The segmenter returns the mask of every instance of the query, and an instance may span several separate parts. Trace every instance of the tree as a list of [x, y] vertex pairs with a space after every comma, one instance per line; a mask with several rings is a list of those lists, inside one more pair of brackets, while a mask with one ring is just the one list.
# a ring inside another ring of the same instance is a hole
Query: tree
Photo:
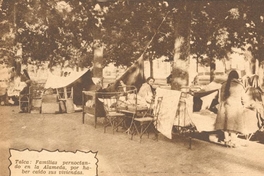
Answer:
[[[14, 18], [12, 14], [6, 9], [11, 8], [15, 8], [11, 5], [10, 1], [7, 3], [5, 3], [1, 2], [0, 7], [1, 7], [0, 14], [0, 58], [4, 58], [5, 56], [9, 59], [14, 57], [14, 52], [13, 48], [14, 44]], [[11, 64], [10, 62], [9, 64]]]
[[[93, 57], [93, 50], [94, 36], [97, 35], [98, 26], [98, 20], [96, 12], [94, 9], [95, 2], [89, 1], [64, 1], [52, 0], [46, 1], [42, 0], [38, 0], [8, 1], [3, 0], [2, 10], [7, 12], [6, 13], [15, 17], [16, 28], [14, 33], [16, 33], [15, 42], [22, 43], [23, 49], [23, 58], [26, 63], [27, 57], [31, 57], [39, 61], [50, 61], [50, 66], [58, 64], [63, 65], [68, 60], [71, 66], [85, 66], [90, 65]], [[9, 18], [7, 23], [11, 25], [13, 21]], [[16, 12], [12, 7], [16, 7]]]
[[[100, 38], [100, 45], [104, 47], [104, 65], [113, 62], [117, 65], [123, 65], [130, 66], [144, 51], [150, 60], [164, 55], [174, 61], [173, 72], [173, 89], [179, 89], [180, 87], [188, 85], [188, 66], [190, 55], [195, 55], [198, 60], [203, 64], [210, 65], [211, 59], [222, 59], [226, 57], [228, 52], [232, 52], [232, 48], [236, 47], [250, 50], [254, 58], [258, 58], [261, 62], [264, 56], [263, 51], [264, 42], [263, 35], [263, 18], [264, 20], [263, 4], [261, 0], [250, 1], [246, 0], [234, 1], [171, 1], [161, 0], [153, 1], [149, 0], [135, 1], [116, 1], [102, 2], [78, 0], [71, 1], [69, 0], [62, 1], [58, 0], [35, 0], [11, 1], [3, 0], [1, 8], [3, 13], [1, 14], [2, 26], [1, 30], [10, 31], [15, 28], [11, 24], [17, 24], [16, 29], [12, 34], [16, 34], [16, 41], [22, 43], [25, 57], [32, 56], [38, 60], [51, 60], [51, 65], [61, 63], [68, 60], [73, 65], [77, 65], [82, 66], [91, 64], [94, 48], [94, 39]], [[101, 11], [95, 10], [100, 5]], [[16, 7], [16, 15], [14, 19], [15, 8]], [[3, 41], [6, 45], [8, 40]]]
[[[209, 64], [212, 59], [223, 59], [230, 52], [232, 52], [232, 48], [240, 48], [245, 50], [248, 45], [252, 46], [248, 49], [253, 53], [253, 58], [252, 62], [254, 62], [254, 58], [262, 59], [263, 51], [259, 50], [259, 48], [263, 47], [263, 9], [263, 3], [260, 1], [240, 1], [236, 2], [232, 1], [208, 1], [200, 2], [183, 1], [173, 2], [169, 1], [171, 6], [177, 7], [177, 13], [175, 20], [183, 19], [185, 20], [179, 20], [183, 23], [178, 23], [175, 27], [176, 36], [175, 51], [174, 63], [182, 68], [181, 64], [177, 64], [180, 58], [177, 54], [177, 51], [182, 55], [184, 51], [188, 53], [188, 45], [189, 43], [188, 38], [190, 35], [190, 54], [194, 54], [204, 62], [204, 64]], [[173, 84], [173, 88], [178, 89], [182, 86], [187, 86], [188, 81], [183, 81], [179, 79]], [[177, 72], [178, 68], [177, 66], [173, 68], [174, 78], [183, 77], [183, 78], [188, 76]], [[187, 41], [186, 50], [178, 50], [180, 46], [184, 47], [184, 42], [181, 43], [181, 37]], [[188, 67], [188, 59], [183, 62], [185, 66]], [[205, 55], [211, 59], [205, 61], [203, 57]], [[181, 28], [187, 29], [181, 33]], [[181, 16], [182, 12], [186, 12]], [[188, 33], [190, 28], [190, 33]]]
[[[119, 1], [110, 5], [107, 13], [103, 22], [104, 32], [103, 41], [106, 46], [106, 54], [105, 52], [106, 63], [113, 62], [117, 65], [124, 65], [128, 66], [132, 64], [143, 52], [147, 53], [148, 57], [152, 60], [152, 58], [157, 58], [164, 55], [168, 56], [172, 56], [173, 42], [171, 35], [173, 35], [173, 28], [169, 19], [168, 12], [168, 8], [167, 4], [160, 0], [154, 1], [147, 0], [145, 1]], [[154, 14], [160, 14], [158, 15], [152, 15]]]

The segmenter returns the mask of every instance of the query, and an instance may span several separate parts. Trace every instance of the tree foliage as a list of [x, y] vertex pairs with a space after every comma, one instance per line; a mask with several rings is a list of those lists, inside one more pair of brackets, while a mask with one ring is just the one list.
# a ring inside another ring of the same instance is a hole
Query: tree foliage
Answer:
[[192, 12], [193, 17], [192, 24], [192, 39], [191, 51], [192, 53], [202, 57], [205, 54], [211, 58], [215, 58], [220, 59], [224, 58], [230, 52], [232, 52], [232, 48], [239, 48], [245, 51], [250, 44], [250, 49], [254, 55], [254, 57], [263, 60], [263, 50], [258, 49], [263, 47], [263, 9], [263, 1], [208, 1], [200, 4], [200, 1], [195, 7]]
[[174, 41], [173, 34], [173, 26], [172, 26], [168, 16], [168, 7], [166, 2], [162, 1], [156, 1], [146, 0], [144, 1], [119, 1], [109, 6], [109, 10], [105, 18], [103, 25], [105, 32], [103, 37], [103, 41], [106, 45], [106, 53], [105, 57], [108, 58], [110, 62], [114, 62], [118, 65], [125, 65], [130, 64], [142, 54], [143, 52], [155, 54], [156, 58], [164, 55], [168, 56], [172, 56], [173, 46]]
[[21, 1], [3, 1], [2, 11], [4, 7], [9, 14], [15, 21], [10, 18], [8, 22], [16, 24], [16, 28], [14, 29], [15, 41], [21, 43], [23, 47], [23, 59], [27, 59], [27, 57], [31, 57], [36, 60], [41, 61], [45, 61], [49, 60], [51, 65], [64, 64], [67, 59], [71, 65], [79, 65], [84, 66], [90, 63], [92, 59], [93, 46], [95, 31], [98, 30], [98, 21], [96, 12], [93, 9], [95, 3], [88, 1], [65, 1], [51, 0], [47, 1], [41, 0], [25, 0]]
[[190, 54], [196, 55], [199, 60], [205, 64], [209, 61], [204, 57], [221, 59], [225, 57], [234, 47], [251, 50], [254, 56], [262, 61], [264, 57], [264, 38], [263, 24], [264, 16], [264, 4], [261, 0], [215, 1], [192, 1], [144, 0], [138, 1], [126, 0], [106, 1], [102, 2], [90, 0], [22, 0], [18, 1], [14, 0], [3, 0], [1, 7], [0, 22], [1, 37], [0, 44], [11, 51], [13, 46], [17, 42], [22, 43], [23, 49], [23, 56], [25, 59], [29, 56], [36, 60], [42, 61], [49, 60], [51, 65], [62, 64], [68, 60], [71, 65], [86, 66], [91, 64], [93, 57], [93, 52], [95, 41], [100, 41], [100, 45], [104, 47], [104, 65], [113, 62], [117, 65], [131, 65], [144, 51], [153, 58], [157, 58], [164, 55], [171, 59], [173, 58], [175, 40], [177, 37], [177, 26], [188, 21], [182, 18], [180, 14], [184, 8], [188, 8], [188, 12], [191, 18], [190, 23], [190, 31], [185, 31], [190, 38]]
[[14, 43], [14, 36], [13, 31], [14, 29], [12, 21], [13, 21], [13, 17], [9, 10], [7, 10], [11, 8], [9, 3], [5, 4], [1, 4], [0, 6], [1, 8], [0, 15], [0, 57], [2, 58], [5, 56], [13, 57], [14, 55], [13, 49]]

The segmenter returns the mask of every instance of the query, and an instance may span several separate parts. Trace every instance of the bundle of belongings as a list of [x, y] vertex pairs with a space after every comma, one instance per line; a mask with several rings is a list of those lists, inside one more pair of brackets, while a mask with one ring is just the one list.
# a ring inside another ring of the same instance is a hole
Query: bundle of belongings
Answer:
[[[242, 108], [241, 110], [242, 114], [241, 118], [243, 122], [243, 132], [238, 132], [237, 135], [242, 136], [248, 140], [250, 140], [253, 135], [260, 131], [263, 127], [263, 116], [264, 112], [263, 103], [263, 97], [262, 99], [263, 94], [262, 90], [257, 86], [257, 87], [251, 84], [247, 84], [245, 88], [245, 92], [241, 92], [242, 100], [241, 98]], [[219, 106], [219, 102], [218, 98], [221, 91], [215, 90], [199, 92], [194, 93], [194, 103], [193, 110], [192, 119], [198, 131], [209, 132], [213, 132], [213, 131], [217, 132], [215, 128], [217, 113], [219, 111], [221, 111], [221, 107]], [[216, 140], [211, 142], [217, 142]], [[209, 135], [210, 142], [211, 140]], [[239, 122], [234, 122], [237, 123]]]
[[[196, 92], [192, 94], [180, 91], [158, 88], [156, 90], [155, 102], [154, 106], [156, 106], [158, 97], [162, 97], [162, 102], [160, 106], [160, 110], [158, 116], [157, 125], [156, 127], [159, 132], [168, 138], [172, 140], [172, 131], [175, 126], [179, 127], [183, 127], [194, 126], [200, 131], [214, 131], [214, 123], [216, 118], [216, 114], [208, 109], [211, 109], [216, 112], [216, 105], [218, 101], [218, 89], [210, 91], [206, 91]], [[194, 109], [197, 112], [193, 112]]]
[[217, 107], [216, 107], [219, 102], [218, 100], [219, 90], [217, 89], [213, 90], [197, 92], [194, 92], [193, 95], [193, 112], [198, 112], [202, 110], [206, 110], [207, 109], [215, 113], [217, 113]]
[[208, 91], [195, 92], [193, 95], [193, 107], [192, 120], [195, 125], [197, 131], [214, 131], [214, 124], [216, 119], [216, 115], [218, 110], [219, 100], [218, 101], [219, 94], [219, 90], [217, 89]]
[[[194, 92], [190, 91], [186, 93], [180, 91], [172, 90], [168, 90], [157, 88], [157, 92], [156, 97], [163, 97], [163, 101], [161, 106], [157, 128], [162, 134], [171, 139], [172, 135], [171, 130], [172, 132], [173, 127], [178, 126], [182, 127], [195, 126], [196, 132], [215, 132], [215, 125], [217, 114], [219, 107], [219, 96], [220, 92], [221, 84], [215, 85], [206, 89]], [[264, 115], [262, 99], [263, 93], [258, 89], [253, 87], [249, 87], [245, 89], [246, 93], [244, 100], [245, 104], [242, 110], [247, 118], [245, 118], [245, 122], [247, 126], [247, 131], [246, 135], [253, 134], [260, 129], [263, 128], [263, 113]]]

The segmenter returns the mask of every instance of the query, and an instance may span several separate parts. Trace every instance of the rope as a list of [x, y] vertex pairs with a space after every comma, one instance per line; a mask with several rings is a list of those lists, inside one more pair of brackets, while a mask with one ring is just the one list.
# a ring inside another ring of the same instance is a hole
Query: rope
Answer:
[[141, 58], [142, 57], [143, 58], [144, 53], [145, 53], [152, 42], [157, 34], [160, 28], [164, 22], [170, 12], [171, 11], [167, 12], [167, 13], [163, 18], [163, 19], [159, 25], [156, 31], [146, 46], [143, 52], [140, 57]]

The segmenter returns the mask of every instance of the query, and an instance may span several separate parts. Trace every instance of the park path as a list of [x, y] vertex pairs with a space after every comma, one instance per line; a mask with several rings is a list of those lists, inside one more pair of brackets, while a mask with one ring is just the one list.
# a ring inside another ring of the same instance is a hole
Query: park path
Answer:
[[0, 176], [8, 176], [10, 173], [8, 168], [11, 162], [7, 159], [10, 157], [9, 150], [11, 148], [19, 150], [23, 150], [27, 149], [39, 151], [43, 149], [51, 151], [70, 151], [74, 152], [78, 150], [85, 152], [91, 151], [97, 152], [98, 164], [98, 176], [176, 176], [186, 175], [217, 176], [227, 175], [234, 176], [254, 176], [263, 175], [264, 169], [264, 160], [263, 156], [264, 150], [264, 146], [255, 142], [249, 142], [247, 147], [231, 148], [227, 148], [208, 142], [196, 139], [193, 139], [191, 149], [189, 149], [189, 139], [181, 136], [177, 136], [172, 140], [165, 138], [160, 133], [158, 141], [152, 139], [153, 136], [143, 138], [141, 144], [137, 135], [132, 141], [127, 134], [122, 132], [111, 133], [109, 129], [105, 134], [103, 131], [103, 120], [99, 119], [98, 127], [94, 129], [92, 117], [86, 116], [85, 124], [82, 124], [82, 116], [80, 112], [69, 114], [36, 114], [18, 113], [18, 107], [14, 106], [1, 106], [0, 109]]

